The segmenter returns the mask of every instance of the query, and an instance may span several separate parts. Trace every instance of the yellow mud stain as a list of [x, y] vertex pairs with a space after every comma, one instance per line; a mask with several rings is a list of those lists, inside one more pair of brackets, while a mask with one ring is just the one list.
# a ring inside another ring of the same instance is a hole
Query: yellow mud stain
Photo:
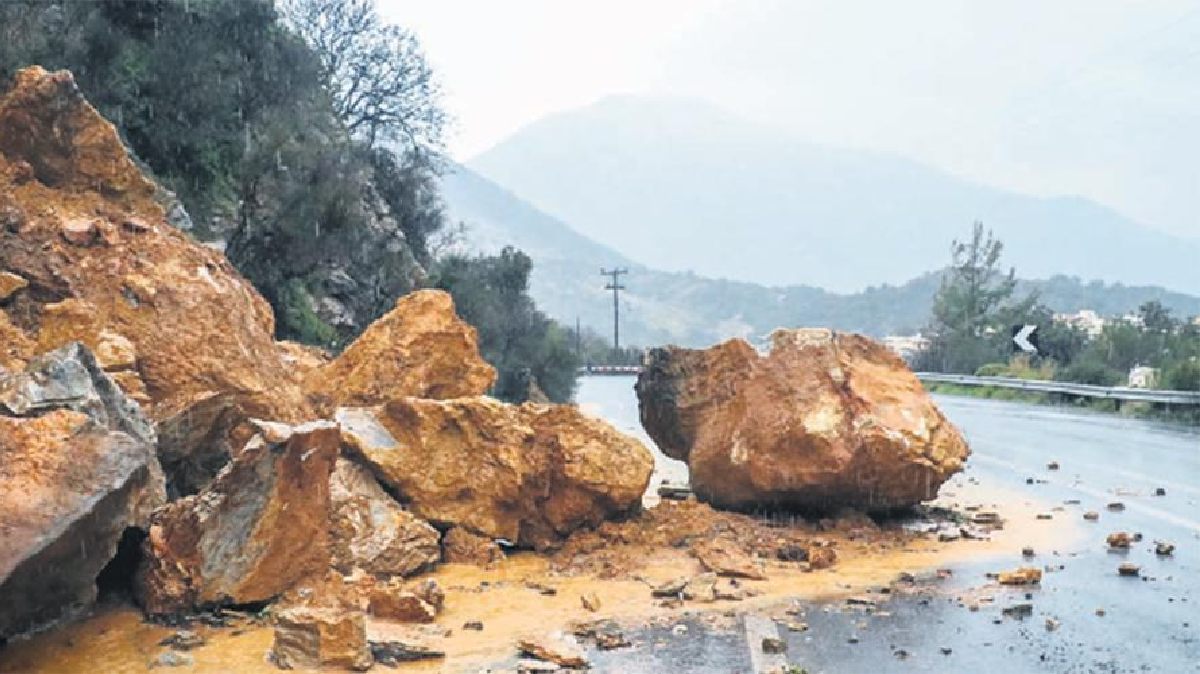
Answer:
[[[832, 599], [890, 583], [902, 571], [914, 573], [984, 560], [994, 560], [995, 571], [1021, 566], [1020, 548], [1030, 545], [1040, 552], [1069, 549], [1083, 536], [1078, 505], [1055, 511], [1055, 504], [1039, 503], [1020, 493], [987, 488], [961, 479], [945, 486], [938, 503], [961, 510], [968, 506], [1000, 512], [1006, 524], [988, 540], [940, 543], [930, 537], [882, 536], [867, 544], [836, 533], [821, 535], [837, 546], [839, 562], [830, 569], [805, 573], [784, 562], [768, 562], [766, 581], [744, 581], [744, 585], [760, 594], [741, 601], [687, 602], [680, 608], [667, 608], [650, 595], [649, 585], [700, 572], [699, 564], [684, 550], [665, 548], [646, 550], [642, 567], [628, 577], [604, 579], [589, 575], [563, 575], [553, 572], [547, 559], [533, 553], [514, 554], [493, 568], [446, 564], [425, 577], [436, 578], [446, 591], [446, 607], [434, 627], [370, 622], [372, 638], [411, 638], [415, 635], [447, 653], [444, 660], [400, 665], [396, 672], [477, 672], [482, 667], [516, 654], [513, 646], [521, 635], [569, 629], [576, 623], [604, 618], [630, 627], [695, 611], [771, 612], [796, 599]], [[72, 625], [10, 644], [0, 652], [0, 674], [62, 674], [73, 672], [144, 674], [164, 647], [156, 645], [175, 630], [145, 623], [136, 608], [124, 606], [104, 610]], [[167, 671], [257, 674], [280, 671], [265, 659], [273, 638], [270, 627], [256, 625], [235, 629], [194, 626], [209, 642], [190, 652], [196, 664]], [[580, 596], [593, 593], [602, 601], [596, 613], [583, 608]], [[483, 631], [463, 630], [464, 622], [482, 621]], [[555, 595], [542, 595], [537, 586], [553, 587]], [[1052, 520], [1037, 520], [1040, 512], [1053, 512]]]

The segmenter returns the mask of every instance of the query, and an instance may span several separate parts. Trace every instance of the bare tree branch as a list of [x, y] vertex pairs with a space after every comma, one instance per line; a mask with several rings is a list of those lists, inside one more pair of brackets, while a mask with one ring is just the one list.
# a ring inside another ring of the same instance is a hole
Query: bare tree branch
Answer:
[[321, 62], [330, 99], [335, 111], [351, 134], [373, 146], [381, 142], [397, 143], [407, 152], [432, 159], [441, 155], [446, 116], [440, 105], [442, 93], [415, 35], [399, 27], [382, 23], [371, 0], [281, 0], [281, 10], [290, 27], [316, 51]]

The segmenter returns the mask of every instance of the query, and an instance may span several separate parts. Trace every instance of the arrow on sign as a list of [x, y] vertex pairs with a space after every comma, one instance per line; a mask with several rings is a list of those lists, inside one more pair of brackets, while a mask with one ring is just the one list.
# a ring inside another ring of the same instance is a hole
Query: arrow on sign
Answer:
[[1021, 351], [1035, 355], [1038, 351], [1037, 338], [1035, 334], [1037, 327], [1036, 325], [1016, 325], [1012, 327], [1012, 341]]

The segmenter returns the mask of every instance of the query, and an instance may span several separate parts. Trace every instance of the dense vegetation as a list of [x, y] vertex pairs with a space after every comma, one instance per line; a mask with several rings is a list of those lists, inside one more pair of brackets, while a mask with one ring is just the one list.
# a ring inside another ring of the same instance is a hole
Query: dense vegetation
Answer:
[[279, 336], [335, 348], [344, 345], [404, 293], [433, 283], [449, 289], [481, 335], [485, 354], [502, 372], [496, 394], [520, 401], [531, 387], [517, 383], [533, 376], [551, 398], [563, 400], [571, 396], [575, 364], [563, 330], [535, 309], [525, 290], [530, 261], [515, 251], [492, 257], [438, 259], [430, 243], [446, 225], [436, 179], [443, 163], [442, 136], [446, 122], [437, 83], [414, 34], [380, 20], [372, 0], [12, 0], [0, 4], [0, 80], [29, 64], [72, 70], [83, 93], [119, 130], [136, 155], [173, 195], [163, 195], [168, 206], [181, 201], [190, 217], [172, 218], [201, 238], [225, 240], [230, 259], [261, 290], [276, 310]]
[[[1126, 384], [1131, 369], [1140, 366], [1156, 369], [1159, 376], [1149, 383], [1163, 389], [1200, 390], [1200, 325], [1178, 319], [1158, 300], [1143, 301], [1133, 317], [1110, 318], [1095, 337], [1081, 328], [1053, 320], [1053, 312], [1042, 303], [1037, 292], [1031, 292], [1018, 299], [1014, 270], [1002, 271], [999, 264], [1004, 246], [977, 222], [968, 241], [953, 243], [951, 264], [934, 299], [931, 321], [926, 331], [931, 341], [930, 348], [919, 356], [916, 367], [935, 371], [1014, 376], [1033, 379], [1053, 379], [1109, 386]], [[1030, 357], [1023, 354], [1012, 358], [1011, 325], [1030, 324], [1039, 325], [1039, 355]]]
[[530, 389], [535, 385], [551, 400], [568, 400], [574, 392], [576, 370], [580, 363], [567, 331], [538, 311], [528, 295], [528, 279], [532, 264], [528, 256], [508, 247], [498, 255], [473, 257], [456, 254], [448, 255], [438, 264], [435, 285], [453, 293], [460, 316], [474, 325], [488, 327], [480, 330], [480, 349], [485, 358], [499, 370], [499, 376], [494, 391], [500, 398], [522, 400], [538, 397]]

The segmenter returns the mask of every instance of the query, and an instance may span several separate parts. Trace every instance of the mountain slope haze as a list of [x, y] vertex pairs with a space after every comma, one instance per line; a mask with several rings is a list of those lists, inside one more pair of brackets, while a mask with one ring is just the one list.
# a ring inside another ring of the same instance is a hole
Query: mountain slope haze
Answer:
[[701, 101], [623, 96], [606, 99], [587, 107], [550, 116], [529, 125], [467, 165], [590, 237], [652, 267], [779, 286], [805, 284], [847, 293], [883, 283], [900, 283], [947, 262], [949, 241], [966, 235], [972, 222], [980, 219], [1006, 243], [1005, 260], [1027, 276], [1069, 275], [1128, 283], [1161, 285], [1184, 292], [1200, 293], [1200, 239], [1176, 237], [1145, 227], [1100, 204], [1077, 197], [1039, 198], [970, 183], [930, 167], [892, 155], [816, 145], [746, 121]]

